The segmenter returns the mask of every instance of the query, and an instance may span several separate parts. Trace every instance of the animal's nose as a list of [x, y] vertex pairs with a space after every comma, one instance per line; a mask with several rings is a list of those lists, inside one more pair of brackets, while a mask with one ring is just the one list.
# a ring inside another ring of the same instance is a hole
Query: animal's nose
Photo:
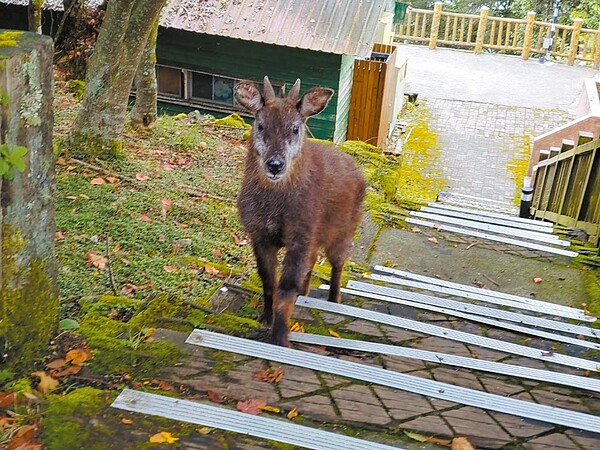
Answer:
[[265, 165], [266, 163], [267, 168], [272, 175], [276, 175], [282, 171], [284, 166], [284, 163], [280, 158], [274, 157], [266, 161]]

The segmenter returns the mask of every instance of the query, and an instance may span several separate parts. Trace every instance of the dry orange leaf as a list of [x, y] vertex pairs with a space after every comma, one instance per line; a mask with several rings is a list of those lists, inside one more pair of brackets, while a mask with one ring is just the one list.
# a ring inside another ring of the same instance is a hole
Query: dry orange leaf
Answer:
[[42, 371], [32, 372], [31, 376], [35, 376], [40, 378], [40, 382], [37, 387], [38, 391], [44, 394], [48, 393], [55, 389], [60, 385], [59, 381]]
[[91, 252], [90, 250], [86, 256], [86, 259], [89, 265], [93, 266], [101, 270], [104, 270], [106, 266], [108, 261], [106, 257], [92, 250]]
[[207, 392], [207, 396], [209, 400], [215, 403], [220, 404], [224, 403], [225, 400], [222, 395], [212, 390], [208, 390]]
[[281, 367], [276, 369], [268, 368], [253, 374], [253, 378], [257, 380], [272, 383], [276, 382], [280, 382], [283, 377], [284, 373], [283, 369]]
[[453, 438], [450, 446], [451, 450], [475, 450], [475, 449], [471, 443], [469, 442], [467, 438], [463, 437], [457, 437]]
[[292, 410], [288, 412], [287, 417], [287, 418], [291, 420], [298, 416], [299, 414], [297, 410], [297, 408], [293, 408]]
[[81, 371], [82, 367], [83, 366], [77, 365], [71, 365], [63, 370], [51, 372], [51, 375], [56, 378], [66, 377], [67, 376], [76, 374]]
[[16, 401], [16, 396], [12, 393], [4, 392], [0, 392], [0, 407], [4, 407], [8, 406], [12, 404]]
[[148, 223], [152, 222], [152, 221], [151, 217], [147, 214], [141, 214], [139, 220], [145, 221], [143, 222], [148, 222]]
[[72, 364], [79, 365], [88, 360], [92, 358], [92, 353], [90, 349], [84, 348], [76, 348], [78, 349], [73, 349], [66, 353], [66, 358], [65, 358], [67, 362], [72, 362]]
[[149, 176], [138, 173], [135, 176], [136, 180], [141, 181], [145, 181], [149, 179], [150, 178]]
[[49, 369], [58, 369], [62, 367], [67, 364], [67, 361], [65, 359], [61, 358], [59, 359], [57, 359], [47, 364], [46, 363], [46, 368]]
[[166, 443], [170, 444], [174, 443], [180, 439], [175, 437], [169, 432], [163, 432], [165, 431], [157, 433], [156, 434], [150, 437], [149, 442], [154, 443]]
[[131, 425], [133, 424], [133, 420], [128, 418], [122, 418], [121, 421], [121, 423], [127, 425]]
[[246, 401], [238, 401], [236, 407], [240, 411], [249, 414], [253, 415], [257, 415], [261, 413], [260, 406], [265, 406], [266, 404], [265, 400], [255, 399], [250, 399]]
[[168, 273], [174, 273], [178, 271], [178, 267], [174, 266], [166, 265], [165, 267], [164, 265], [164, 270]]
[[90, 182], [91, 185], [100, 185], [105, 184], [105, 182], [104, 178], [100, 177], [95, 177], [97, 178], [93, 178]]
[[209, 265], [205, 265], [204, 268], [205, 273], [208, 275], [212, 276], [216, 276], [220, 275], [220, 271], [216, 268], [213, 266]]
[[105, 180], [112, 184], [117, 183], [119, 181], [117, 177], [112, 176], [108, 176], [104, 178], [107, 179]]

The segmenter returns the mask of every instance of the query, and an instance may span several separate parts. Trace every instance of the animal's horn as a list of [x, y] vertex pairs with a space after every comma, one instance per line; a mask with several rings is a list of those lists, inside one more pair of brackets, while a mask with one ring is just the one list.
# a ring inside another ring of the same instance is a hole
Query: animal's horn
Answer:
[[300, 89], [301, 80], [299, 79], [298, 78], [290, 90], [287, 97], [294, 103], [298, 101], [298, 100]]
[[269, 80], [268, 76], [264, 76], [264, 97], [265, 101], [267, 101], [275, 97], [274, 89], [273, 88]]

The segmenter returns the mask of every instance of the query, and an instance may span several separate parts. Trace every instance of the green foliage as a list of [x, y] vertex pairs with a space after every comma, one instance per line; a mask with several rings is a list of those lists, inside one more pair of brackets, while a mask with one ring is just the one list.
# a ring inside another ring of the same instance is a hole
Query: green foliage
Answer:
[[0, 145], [0, 177], [4, 177], [11, 180], [14, 176], [14, 170], [22, 172], [26, 169], [24, 157], [27, 153], [27, 148], [20, 146], [10, 147], [5, 143]]
[[86, 87], [85, 81], [79, 80], [70, 80], [66, 83], [69, 89], [77, 100], [82, 100], [85, 90], [85, 85]]
[[5, 31], [0, 33], [0, 48], [3, 47], [13, 47], [17, 45], [17, 41], [18, 37], [22, 34], [22, 32], [16, 31]]
[[241, 128], [250, 129], [251, 125], [247, 124], [241, 116], [237, 113], [233, 113], [228, 116], [218, 119], [213, 119], [213, 123], [218, 126], [225, 126]]

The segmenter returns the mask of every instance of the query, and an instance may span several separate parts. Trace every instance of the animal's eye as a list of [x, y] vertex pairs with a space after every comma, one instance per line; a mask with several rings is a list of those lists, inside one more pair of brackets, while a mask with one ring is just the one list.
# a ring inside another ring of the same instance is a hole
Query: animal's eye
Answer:
[[261, 132], [264, 131], [264, 126], [260, 123], [259, 123], [257, 128], [259, 129], [257, 130]]
[[299, 128], [298, 126], [294, 126], [292, 132], [293, 130], [293, 133], [297, 135], [299, 132]]

